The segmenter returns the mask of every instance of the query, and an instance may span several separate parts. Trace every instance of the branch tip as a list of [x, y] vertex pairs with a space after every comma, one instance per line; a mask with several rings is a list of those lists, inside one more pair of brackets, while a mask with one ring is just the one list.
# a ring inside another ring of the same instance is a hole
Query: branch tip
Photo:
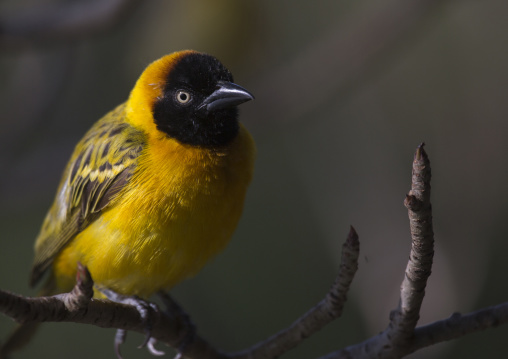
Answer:
[[351, 246], [359, 246], [359, 238], [358, 234], [353, 226], [351, 224], [350, 229], [350, 230], [347, 237], [346, 242], [348, 244]]
[[78, 262], [77, 267], [76, 280], [76, 284], [71, 292], [64, 294], [63, 301], [66, 307], [70, 311], [76, 311], [86, 307], [90, 301], [94, 294], [93, 287], [94, 283], [92, 279], [91, 275], [86, 266], [85, 266]]
[[77, 285], [79, 285], [83, 288], [84, 288], [88, 287], [93, 288], [93, 281], [90, 273], [87, 267], [85, 266], [80, 262], [78, 262], [77, 265], [78, 269], [77, 270], [76, 279]]
[[425, 143], [423, 142], [418, 145], [415, 155], [415, 160], [416, 160], [420, 161], [422, 158], [427, 158], [427, 155], [424, 149]]

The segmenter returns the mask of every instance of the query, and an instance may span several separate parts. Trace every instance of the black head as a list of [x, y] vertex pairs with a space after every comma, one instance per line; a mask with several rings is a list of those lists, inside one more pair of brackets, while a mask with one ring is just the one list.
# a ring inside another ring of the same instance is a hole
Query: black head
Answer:
[[235, 138], [239, 130], [237, 105], [254, 98], [248, 91], [233, 83], [233, 78], [230, 72], [215, 58], [209, 55], [191, 52], [177, 59], [167, 77], [162, 97], [155, 102], [153, 108], [153, 116], [157, 129], [182, 143], [205, 147], [217, 147], [227, 145]]

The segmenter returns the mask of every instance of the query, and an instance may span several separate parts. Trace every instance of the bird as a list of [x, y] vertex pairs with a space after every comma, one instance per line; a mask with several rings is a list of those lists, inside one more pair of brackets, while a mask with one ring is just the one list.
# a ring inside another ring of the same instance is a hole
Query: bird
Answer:
[[65, 169], [53, 203], [44, 220], [34, 246], [35, 252], [29, 285], [36, 286], [46, 276], [41, 293], [54, 294], [69, 291], [74, 285], [78, 262], [87, 267], [98, 290], [94, 296], [112, 298], [111, 293], [124, 297], [138, 297], [145, 301], [156, 292], [170, 289], [181, 281], [197, 274], [210, 259], [223, 250], [231, 238], [242, 213], [245, 197], [253, 175], [256, 149], [252, 136], [238, 120], [238, 105], [255, 98], [248, 90], [234, 83], [232, 74], [216, 57], [192, 50], [184, 50], [169, 54], [149, 64], [139, 77], [127, 100], [97, 121], [77, 144]]

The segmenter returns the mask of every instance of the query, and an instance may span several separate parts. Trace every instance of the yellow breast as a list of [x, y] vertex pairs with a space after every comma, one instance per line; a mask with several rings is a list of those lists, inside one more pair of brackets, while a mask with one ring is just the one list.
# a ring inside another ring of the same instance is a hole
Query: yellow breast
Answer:
[[88, 266], [96, 285], [107, 287], [119, 293], [147, 297], [156, 291], [170, 287], [199, 271], [210, 257], [218, 253], [229, 241], [240, 217], [247, 188], [252, 176], [255, 153], [254, 141], [242, 126], [239, 134], [232, 144], [222, 150], [212, 150], [183, 145], [162, 135], [144, 149], [138, 160], [138, 165], [130, 182], [122, 191], [114, 205], [79, 234], [62, 252], [55, 261], [54, 271], [59, 289], [72, 286], [77, 260]]

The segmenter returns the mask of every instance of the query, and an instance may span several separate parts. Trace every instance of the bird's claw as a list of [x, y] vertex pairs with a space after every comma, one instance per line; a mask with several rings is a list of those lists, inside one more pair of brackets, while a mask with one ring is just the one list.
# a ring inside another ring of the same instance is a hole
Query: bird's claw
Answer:
[[155, 338], [151, 337], [150, 338], [147, 344], [147, 348], [150, 353], [155, 356], [161, 356], [165, 355], [165, 352], [160, 350], [156, 349], [154, 345], [158, 342], [157, 341]]
[[[134, 306], [138, 312], [143, 322], [145, 334], [145, 339], [141, 345], [137, 347], [140, 348], [147, 347], [148, 351], [153, 355], [158, 356], [164, 355], [165, 353], [156, 349], [154, 346], [156, 342], [156, 339], [151, 337], [152, 325], [150, 317], [150, 311], [159, 312], [159, 307], [155, 304], [142, 299], [136, 296], [127, 296], [119, 294], [106, 288], [100, 288], [99, 290], [110, 300], [119, 303]], [[120, 345], [124, 343], [126, 336], [126, 331], [122, 329], [118, 329], [116, 333], [114, 342], [115, 352], [118, 359], [122, 359], [120, 351]]]
[[125, 341], [127, 331], [123, 329], [117, 329], [115, 336], [114, 343], [115, 355], [116, 353], [117, 359], [123, 359], [123, 358], [120, 351], [120, 347]]
[[159, 310], [156, 304], [149, 302], [137, 297], [127, 297], [125, 304], [129, 304], [134, 306], [137, 310], [141, 317], [144, 327], [145, 335], [145, 339], [142, 344], [137, 347], [142, 348], [146, 347], [149, 343], [151, 339], [152, 323], [150, 319], [150, 311], [158, 312]]

